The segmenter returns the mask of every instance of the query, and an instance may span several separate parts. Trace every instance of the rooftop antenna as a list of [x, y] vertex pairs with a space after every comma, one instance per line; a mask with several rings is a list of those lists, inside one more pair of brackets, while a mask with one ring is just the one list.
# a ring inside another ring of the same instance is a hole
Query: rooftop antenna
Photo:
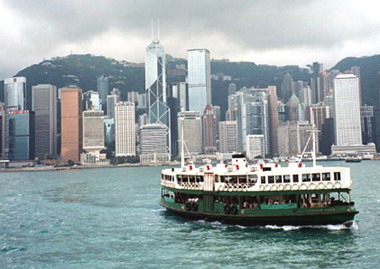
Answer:
[[151, 38], [153, 41], [154, 37], [154, 33], [153, 24], [153, 20], [151, 17]]
[[157, 26], [157, 37], [159, 40], [160, 36], [160, 30], [159, 25], [160, 27], [159, 19], [158, 17], [157, 21], [158, 25]]

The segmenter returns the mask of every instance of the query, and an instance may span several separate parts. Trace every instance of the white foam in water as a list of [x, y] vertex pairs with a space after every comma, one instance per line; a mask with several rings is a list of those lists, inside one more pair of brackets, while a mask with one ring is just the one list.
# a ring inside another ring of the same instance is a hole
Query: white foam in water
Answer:
[[266, 225], [265, 228], [268, 229], [277, 230], [290, 231], [304, 229], [324, 229], [332, 231], [349, 230], [358, 230], [359, 228], [356, 222], [355, 221], [350, 225], [348, 226], [344, 224], [330, 225], [323, 225], [303, 226], [295, 226], [287, 225], [283, 226], [271, 225]]

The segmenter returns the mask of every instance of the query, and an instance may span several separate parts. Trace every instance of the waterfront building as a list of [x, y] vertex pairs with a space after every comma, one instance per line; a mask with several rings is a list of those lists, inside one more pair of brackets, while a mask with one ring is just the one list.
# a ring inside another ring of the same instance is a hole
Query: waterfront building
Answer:
[[119, 157], [136, 156], [136, 141], [135, 108], [135, 104], [131, 102], [125, 101], [121, 101], [116, 104], [115, 109], [115, 156]]
[[61, 162], [66, 163], [70, 160], [75, 163], [80, 163], [80, 152], [82, 149], [83, 136], [82, 123], [82, 89], [75, 87], [69, 87], [60, 89], [61, 107]]
[[264, 135], [247, 135], [246, 141], [246, 147], [245, 151], [248, 159], [254, 159], [255, 157], [259, 157], [263, 158], [266, 156], [265, 147], [265, 140]]
[[213, 154], [215, 153], [217, 149], [216, 144], [216, 138], [217, 128], [216, 117], [214, 113], [213, 107], [211, 105], [207, 105], [204, 111], [203, 118], [203, 144], [204, 150], [202, 151], [206, 154]]
[[107, 117], [110, 118], [114, 118], [115, 116], [115, 108], [116, 104], [120, 101], [120, 96], [115, 94], [112, 94], [107, 96]]
[[104, 76], [105, 75], [102, 75], [97, 78], [97, 91], [99, 94], [99, 95], [101, 102], [102, 108], [105, 112], [106, 114], [107, 104], [107, 97], [109, 90], [109, 78]]
[[115, 143], [115, 123], [114, 118], [105, 117], [104, 119], [105, 137], [105, 144], [107, 148]]
[[236, 121], [223, 121], [219, 122], [219, 151], [222, 153], [232, 153], [237, 151], [237, 125]]
[[26, 109], [26, 78], [24, 77], [13, 77], [4, 80], [4, 97], [6, 110], [17, 110], [21, 111]]
[[276, 86], [268, 86], [268, 100], [269, 122], [269, 138], [270, 150], [269, 152], [273, 155], [277, 155], [278, 153], [278, 135], [279, 119], [278, 106], [278, 102]]
[[4, 103], [0, 102], [0, 160], [3, 160], [4, 158], [4, 148], [5, 130], [5, 108]]
[[42, 160], [49, 159], [57, 157], [57, 148], [58, 144], [57, 137], [57, 87], [49, 84], [40, 84], [32, 87], [32, 110], [35, 114], [35, 157], [36, 157]]
[[171, 143], [170, 120], [170, 110], [167, 104], [166, 81], [166, 59], [164, 49], [158, 38], [154, 38], [151, 43], [146, 49], [145, 54], [145, 86], [147, 95], [148, 121], [151, 124], [158, 124], [166, 128], [166, 144], [165, 148], [168, 149], [167, 153], [171, 154]]
[[374, 135], [374, 107], [365, 105], [363, 107], [362, 105], [360, 109], [361, 121], [362, 139], [362, 143], [365, 144], [375, 142]]
[[86, 110], [102, 110], [101, 100], [98, 92], [94, 91], [88, 91], [83, 94], [83, 104], [84, 102], [83, 109]]
[[207, 105], [211, 104], [211, 75], [210, 52], [206, 49], [191, 49], [187, 51], [188, 63], [188, 77], [189, 107], [189, 111], [195, 111], [200, 113], [198, 114], [202, 114], [206, 106]]
[[11, 110], [8, 112], [9, 126], [9, 151], [8, 156], [9, 160], [33, 160], [35, 148], [34, 143], [34, 129], [35, 123], [34, 112], [26, 110]]
[[166, 143], [167, 129], [165, 125], [156, 123], [157, 124], [147, 124], [140, 127], [140, 160], [142, 163], [157, 162], [170, 161], [170, 155], [169, 150]]
[[[193, 155], [202, 154], [202, 121], [199, 112], [195, 111], [187, 111], [178, 113], [178, 138], [181, 140], [182, 136], [188, 152]], [[180, 146], [181, 141], [178, 141]], [[182, 129], [183, 131], [183, 137], [182, 135]]]

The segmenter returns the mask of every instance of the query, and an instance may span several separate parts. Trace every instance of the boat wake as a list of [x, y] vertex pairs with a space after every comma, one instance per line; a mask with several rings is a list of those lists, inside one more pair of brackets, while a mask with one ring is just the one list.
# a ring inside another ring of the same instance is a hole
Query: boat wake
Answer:
[[267, 225], [262, 228], [266, 229], [277, 230], [289, 231], [310, 229], [317, 230], [342, 231], [340, 230], [358, 230], [359, 228], [356, 222], [354, 221], [352, 222], [343, 224], [329, 225], [321, 225], [301, 226], [297, 226], [287, 225], [283, 226], [271, 225]]

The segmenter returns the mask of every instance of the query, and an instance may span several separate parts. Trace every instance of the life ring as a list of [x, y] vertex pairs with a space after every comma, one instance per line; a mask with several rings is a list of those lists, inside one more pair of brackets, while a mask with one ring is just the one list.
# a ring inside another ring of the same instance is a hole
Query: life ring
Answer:
[[312, 190], [315, 190], [316, 189], [316, 185], [314, 183], [310, 183], [308, 188]]
[[229, 204], [225, 204], [224, 207], [224, 212], [225, 214], [229, 214], [231, 209], [230, 205]]
[[234, 215], [237, 214], [238, 210], [237, 206], [234, 204], [232, 205], [231, 205], [230, 209], [230, 213]]
[[335, 188], [341, 188], [341, 183], [340, 182], [336, 182], [334, 185]]
[[289, 184], [285, 184], [285, 185], [284, 189], [287, 190], [291, 190], [291, 185]]
[[188, 211], [190, 211], [192, 208], [191, 202], [187, 201], [189, 202], [186, 202], [185, 206], [185, 210]]
[[330, 182], [329, 181], [326, 185], [328, 189], [329, 189], [333, 188], [333, 184]]
[[299, 185], [298, 184], [294, 184], [292, 187], [293, 190], [298, 190], [299, 189]]
[[276, 191], [277, 190], [277, 186], [275, 185], [273, 185], [270, 190], [272, 191]]
[[268, 185], [265, 187], [266, 191], [270, 191], [271, 190], [271, 186], [269, 185]]
[[321, 182], [318, 184], [318, 188], [321, 189], [325, 189], [325, 184]]
[[260, 185], [260, 187], [259, 187], [261, 191], [264, 191], [265, 190], [265, 186], [264, 185]]
[[191, 204], [191, 210], [193, 211], [197, 211], [198, 207], [198, 203], [194, 202], [192, 203]]
[[284, 190], [284, 185], [283, 184], [279, 184], [277, 188], [277, 189], [281, 191], [282, 190]]
[[307, 189], [307, 185], [304, 183], [302, 183], [300, 187], [301, 190], [306, 190]]

